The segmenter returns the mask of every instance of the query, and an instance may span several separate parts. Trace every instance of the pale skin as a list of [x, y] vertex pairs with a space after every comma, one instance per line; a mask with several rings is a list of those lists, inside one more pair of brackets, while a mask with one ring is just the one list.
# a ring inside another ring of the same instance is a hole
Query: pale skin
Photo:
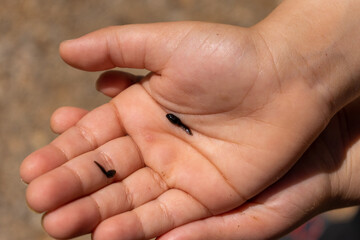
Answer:
[[[190, 223], [172, 230], [158, 239], [260, 239], [277, 238], [290, 231], [315, 215], [327, 210], [359, 204], [360, 194], [357, 188], [358, 178], [354, 179], [359, 171], [360, 147], [360, 98], [347, 106], [334, 116], [328, 126], [310, 147], [293, 168], [279, 181], [240, 207], [227, 213]], [[60, 134], [71, 127], [87, 113], [85, 110], [71, 107], [64, 107], [59, 109], [53, 114], [51, 124], [53, 131]], [[120, 82], [112, 79], [114, 75], [119, 75], [118, 80], [123, 79], [122, 73], [111, 73], [112, 76], [99, 79], [99, 90], [105, 94], [111, 96], [121, 90]], [[108, 88], [111, 81], [112, 88]]]
[[[359, 195], [355, 188], [360, 181], [355, 174], [349, 177], [349, 172], [356, 171], [357, 150], [356, 145], [342, 145], [335, 141], [329, 148], [331, 157], [319, 156], [318, 143], [332, 139], [332, 133], [342, 127], [335, 124], [321, 136], [298, 163], [294, 165], [337, 112], [359, 95], [359, 52], [350, 48], [359, 42], [358, 22], [354, 15], [359, 9], [359, 1], [345, 1], [340, 4], [335, 1], [327, 1], [325, 8], [322, 1], [289, 1], [284, 2], [272, 15], [256, 26], [246, 29], [233, 26], [191, 22], [125, 26], [106, 28], [72, 41], [64, 42], [60, 49], [62, 58], [72, 66], [88, 71], [105, 70], [115, 67], [146, 68], [152, 72], [138, 83], [132, 84], [134, 76], [111, 72], [101, 78], [98, 86], [101, 91], [114, 97], [110, 102], [88, 113], [78, 109], [62, 109], [54, 115], [52, 126], [61, 135], [50, 144], [27, 157], [21, 167], [21, 177], [28, 183], [27, 200], [30, 207], [39, 212], [47, 212], [43, 220], [44, 229], [55, 238], [67, 238], [92, 232], [94, 239], [147, 239], [164, 234], [162, 239], [217, 239], [229, 234], [228, 239], [259, 239], [274, 237], [284, 233], [314, 214], [329, 208], [358, 203]], [[166, 121], [166, 113], [175, 113], [193, 131], [193, 137]], [[94, 160], [101, 162], [108, 169], [116, 169], [115, 178], [107, 179], [94, 164]], [[339, 146], [341, 151], [351, 152], [351, 157], [335, 159], [332, 145]], [[58, 119], [68, 119], [62, 125]], [[308, 23], [294, 25], [301, 20]]]

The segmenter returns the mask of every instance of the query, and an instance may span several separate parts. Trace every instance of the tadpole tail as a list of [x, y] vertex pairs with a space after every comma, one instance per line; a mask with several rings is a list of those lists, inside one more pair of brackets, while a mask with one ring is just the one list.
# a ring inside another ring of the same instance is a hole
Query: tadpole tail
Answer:
[[100, 169], [106, 176], [107, 174], [107, 172], [103, 166], [96, 161], [93, 162], [100, 168]]
[[187, 133], [187, 134], [192, 136], [193, 135], [191, 129], [185, 125], [183, 124], [179, 126]]
[[191, 129], [189, 127], [182, 123], [182, 121], [176, 116], [175, 115], [170, 113], [171, 114], [166, 114], [166, 118], [173, 124], [178, 126], [184, 130], [188, 135], [193, 135]]

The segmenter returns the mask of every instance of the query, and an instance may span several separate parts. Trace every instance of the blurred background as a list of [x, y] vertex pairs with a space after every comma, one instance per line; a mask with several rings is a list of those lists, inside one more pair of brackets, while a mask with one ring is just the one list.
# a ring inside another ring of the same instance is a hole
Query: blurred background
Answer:
[[[41, 215], [35, 213], [28, 209], [25, 199], [26, 185], [21, 182], [18, 170], [21, 162], [28, 154], [50, 142], [56, 135], [50, 132], [49, 123], [50, 116], [55, 109], [61, 106], [68, 105], [91, 109], [109, 100], [97, 92], [94, 83], [100, 73], [89, 73], [80, 71], [67, 66], [60, 58], [58, 54], [58, 46], [61, 41], [77, 37], [94, 30], [111, 25], [168, 21], [189, 20], [209, 21], [242, 26], [250, 26], [261, 20], [276, 7], [279, 1], [273, 0], [117, 0], [99, 1], [95, 0], [0, 0], [0, 158], [0, 240], [47, 239], [52, 239], [43, 231], [40, 223]], [[90, 239], [89, 235], [77, 239]], [[355, 211], [350, 211], [350, 217]], [[141, 69], [134, 72], [141, 73]]]

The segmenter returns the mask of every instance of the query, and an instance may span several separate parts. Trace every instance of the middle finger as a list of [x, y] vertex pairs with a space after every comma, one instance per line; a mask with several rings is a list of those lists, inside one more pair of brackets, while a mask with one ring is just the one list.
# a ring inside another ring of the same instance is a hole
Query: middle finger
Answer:
[[55, 210], [46, 214], [43, 219], [43, 225], [47, 232], [54, 237], [59, 238], [69, 238], [92, 232], [97, 225], [102, 221], [113, 216], [133, 209], [141, 205], [154, 199], [168, 189], [167, 185], [162, 181], [160, 176], [148, 167], [144, 167], [135, 172], [121, 182], [117, 182], [97, 191], [86, 197], [81, 198]]
[[[80, 197], [91, 193], [115, 181], [120, 181], [143, 166], [143, 162], [136, 145], [129, 136], [124, 136], [113, 140], [103, 145], [97, 149], [79, 156], [59, 167], [37, 178], [29, 184], [27, 191], [27, 200], [30, 207], [38, 212], [42, 212], [51, 210]], [[93, 161], [99, 162], [106, 170], [116, 170], [116, 174], [111, 178], [107, 178]]]

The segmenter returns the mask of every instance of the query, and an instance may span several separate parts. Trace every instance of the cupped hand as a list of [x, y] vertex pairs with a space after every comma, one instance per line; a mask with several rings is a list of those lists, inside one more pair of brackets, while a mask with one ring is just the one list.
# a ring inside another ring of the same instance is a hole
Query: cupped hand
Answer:
[[[358, 177], [360, 153], [360, 114], [360, 98], [342, 110], [334, 116], [327, 127], [305, 153], [296, 164], [284, 177], [264, 191], [238, 208], [223, 214], [207, 218], [183, 225], [174, 229], [160, 237], [159, 240], [172, 239], [172, 240], [181, 239], [193, 240], [202, 239], [276, 239], [284, 235], [317, 214], [327, 210], [359, 204], [360, 195], [357, 187], [360, 182], [360, 177]], [[65, 107], [58, 110], [53, 114], [52, 128], [61, 130], [56, 132], [61, 133], [73, 125], [87, 112], [82, 109]], [[119, 83], [114, 81], [112, 85], [114, 93], [120, 89], [115, 86]], [[108, 89], [101, 87], [100, 91], [108, 95]], [[65, 118], [67, 125], [63, 124]]]
[[[286, 66], [279, 66], [273, 59], [273, 49], [269, 48], [266, 37], [254, 28], [246, 29], [231, 26], [188, 22], [125, 26], [107, 28], [87, 35], [81, 38], [63, 43], [60, 50], [65, 61], [78, 68], [90, 71], [105, 70], [115, 67], [146, 68], [152, 72], [135, 85], [131, 76], [123, 76], [122, 92], [108, 103], [88, 113], [73, 127], [67, 130], [47, 146], [31, 154], [21, 166], [21, 176], [28, 184], [27, 199], [30, 207], [39, 212], [47, 212], [43, 220], [44, 227], [49, 234], [58, 238], [66, 238], [94, 231], [94, 239], [146, 239], [158, 236], [178, 226], [200, 219], [223, 213], [238, 207], [283, 176], [297, 160], [325, 126], [331, 117], [330, 102], [314, 79], [303, 77], [311, 75], [303, 69], [301, 73], [290, 63]], [[193, 136], [189, 135], [181, 128], [170, 123], [164, 115], [172, 113], [191, 129]], [[114, 169], [118, 172], [113, 178], [106, 178], [93, 161], [101, 163], [107, 170]]]

